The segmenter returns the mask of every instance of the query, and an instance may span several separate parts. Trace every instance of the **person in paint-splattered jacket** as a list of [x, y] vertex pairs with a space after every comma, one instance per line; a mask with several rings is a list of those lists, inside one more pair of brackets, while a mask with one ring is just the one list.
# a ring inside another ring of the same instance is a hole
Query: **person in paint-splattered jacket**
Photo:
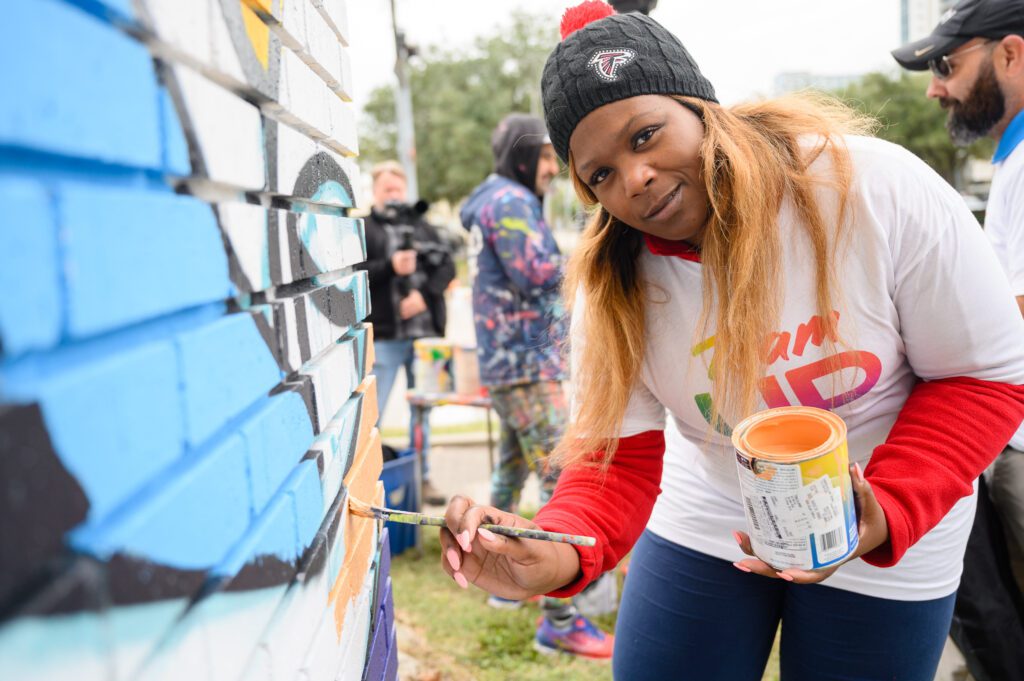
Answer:
[[553, 155], [540, 181], [526, 176], [517, 177], [512, 156], [517, 140], [523, 148], [520, 153], [538, 156], [547, 132], [530, 126], [529, 117], [512, 115], [507, 119], [503, 134], [495, 133], [494, 148], [497, 165], [495, 172], [474, 190], [461, 211], [462, 224], [470, 231], [470, 265], [473, 282], [473, 308], [482, 383], [490, 387], [563, 380], [567, 375], [560, 349], [565, 336], [564, 315], [559, 288], [562, 277], [562, 255], [543, 216], [541, 195], [558, 169]]
[[[543, 216], [542, 199], [559, 166], [544, 124], [539, 118], [513, 113], [500, 122], [491, 138], [496, 170], [471, 194], [461, 213], [462, 223], [470, 232], [470, 268], [473, 281], [473, 304], [481, 382], [489, 388], [492, 404], [501, 421], [499, 460], [491, 480], [491, 505], [515, 513], [527, 475], [533, 470], [540, 479], [540, 502], [545, 504], [553, 494], [560, 472], [550, 465], [549, 455], [561, 436], [568, 418], [568, 405], [561, 383], [567, 375], [562, 349], [566, 331], [560, 287], [562, 276], [562, 255]], [[545, 598], [534, 644], [542, 653], [558, 652], [603, 659], [610, 658], [614, 638], [595, 627], [567, 598]], [[496, 608], [517, 608], [521, 602], [492, 596], [487, 603]]]

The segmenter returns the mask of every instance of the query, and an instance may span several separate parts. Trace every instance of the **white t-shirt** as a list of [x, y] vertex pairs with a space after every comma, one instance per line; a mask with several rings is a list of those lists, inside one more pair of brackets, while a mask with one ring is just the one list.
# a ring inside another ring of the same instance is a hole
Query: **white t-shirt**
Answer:
[[[848, 366], [834, 376], [821, 376], [827, 345], [815, 331], [816, 310], [814, 264], [803, 230], [795, 224], [793, 206], [784, 204], [779, 216], [784, 258], [782, 310], [763, 392], [771, 398], [765, 406], [804, 405], [824, 407], [834, 395], [846, 403], [833, 410], [847, 422], [850, 459], [865, 467], [875, 446], [882, 444], [918, 377], [930, 379], [964, 376], [1015, 384], [1024, 383], [1024, 354], [1020, 342], [1024, 326], [991, 249], [960, 196], [927, 166], [904, 149], [876, 139], [848, 137], [855, 172], [850, 199], [852, 222], [836, 264], [840, 342], [834, 349]], [[701, 264], [675, 257], [654, 255], [645, 250], [640, 261], [652, 300], [647, 309], [648, 339], [640, 383], [631, 397], [620, 436], [666, 427], [666, 414], [678, 431], [669, 428], [662, 489], [648, 527], [660, 537], [731, 562], [743, 557], [730, 532], [745, 528], [731, 440], [712, 430], [699, 407], [711, 390], [706, 368], [713, 355], [712, 330], [698, 338], [702, 283]], [[863, 594], [899, 600], [924, 600], [947, 596], [958, 587], [963, 552], [973, 519], [974, 496], [963, 499], [892, 568], [879, 569], [859, 560], [843, 565], [825, 584]], [[834, 205], [834, 191], [821, 189], [821, 206]], [[816, 170], [828, 172], [830, 161], [825, 153], [814, 164]]]
[[[985, 231], [1010, 282], [1011, 290], [1015, 296], [1024, 296], [1024, 142], [1022, 142], [1001, 162], [995, 164], [995, 174], [991, 185], [985, 220]], [[1024, 427], [1011, 438], [1010, 445], [1018, 450], [1024, 450]]]

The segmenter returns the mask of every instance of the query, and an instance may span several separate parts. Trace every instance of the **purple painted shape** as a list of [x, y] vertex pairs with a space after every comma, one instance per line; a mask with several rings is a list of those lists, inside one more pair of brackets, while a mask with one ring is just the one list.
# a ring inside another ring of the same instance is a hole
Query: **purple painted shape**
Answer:
[[377, 559], [377, 568], [376, 580], [374, 590], [374, 598], [373, 607], [374, 621], [373, 626], [377, 626], [376, 617], [380, 610], [381, 605], [387, 578], [389, 578], [391, 559], [388, 528], [386, 526], [380, 536], [380, 553]]
[[382, 598], [381, 608], [382, 612], [381, 616], [381, 620], [378, 624], [378, 627], [392, 627], [395, 621], [394, 612], [394, 605], [391, 580], [388, 576], [385, 588], [384, 594]]
[[393, 628], [390, 638], [391, 645], [389, 645], [387, 662], [382, 679], [385, 681], [398, 681], [398, 648], [394, 630]]
[[378, 624], [372, 637], [367, 655], [363, 678], [366, 681], [378, 681], [383, 678], [389, 651], [389, 640], [390, 626], [384, 626], [383, 617], [378, 617]]

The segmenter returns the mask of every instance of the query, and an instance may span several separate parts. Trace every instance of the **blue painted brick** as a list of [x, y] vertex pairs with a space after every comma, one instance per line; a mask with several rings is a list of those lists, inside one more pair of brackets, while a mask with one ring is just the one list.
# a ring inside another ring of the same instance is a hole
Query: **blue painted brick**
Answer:
[[180, 334], [177, 343], [181, 365], [181, 380], [184, 403], [187, 443], [196, 447], [230, 419], [255, 402], [280, 381], [280, 372], [272, 355], [261, 336], [251, 315], [243, 313], [227, 316], [199, 329]]
[[239, 429], [247, 445], [249, 461], [250, 483], [252, 490], [253, 515], [258, 514], [307, 450], [313, 438], [312, 425], [304, 402], [298, 393], [286, 392], [272, 397]]
[[117, 21], [135, 24], [135, 14], [132, 4], [132, 0], [66, 0], [64, 1], [79, 7], [107, 21]]
[[27, 350], [53, 346], [59, 341], [61, 326], [61, 302], [56, 224], [54, 220], [50, 196], [41, 184], [33, 181], [5, 177], [0, 179], [0, 204], [3, 216], [0, 220], [0, 291], [5, 292], [0, 298], [0, 348], [5, 355], [12, 356]]
[[125, 189], [75, 183], [60, 186], [58, 217], [65, 254], [68, 330], [70, 337], [83, 337], [162, 314], [228, 297], [230, 290], [227, 259], [213, 212], [209, 206], [192, 198], [165, 192]]
[[318, 471], [315, 462], [311, 460], [307, 460], [300, 463], [295, 474], [289, 478], [289, 483], [287, 490], [294, 503], [298, 542], [297, 555], [302, 555], [312, 543], [323, 519], [323, 500]]
[[191, 165], [187, 143], [183, 131], [181, 123], [171, 98], [166, 89], [161, 87], [158, 94], [160, 107], [162, 143], [162, 164], [165, 171], [174, 175], [187, 176], [191, 174]]
[[161, 141], [156, 78], [149, 53], [144, 46], [78, 8], [53, 0], [9, 3], [0, 26], [0, 62], [8, 66], [0, 70], [0, 92], [5, 92], [4, 105], [0, 109], [0, 144], [22, 146], [60, 154], [146, 168], [161, 167]]
[[152, 481], [138, 498], [122, 509], [107, 523], [87, 528], [75, 535], [75, 547], [104, 559], [118, 551], [167, 566], [188, 570], [207, 570], [219, 563], [245, 531], [249, 523], [249, 498], [246, 477], [245, 446], [240, 436], [232, 435], [201, 453], [187, 458]]
[[92, 521], [107, 514], [141, 486], [182, 454], [183, 431], [177, 359], [174, 346], [167, 341], [130, 345], [126, 343], [110, 344], [102, 355], [89, 357], [83, 361], [56, 363], [51, 367], [0, 372], [3, 397], [10, 401], [39, 401], [55, 451], [64, 465], [83, 487], [90, 504], [88, 520]]
[[262, 556], [274, 556], [285, 562], [297, 562], [298, 558], [297, 550], [298, 542], [292, 499], [287, 493], [281, 492], [273, 497], [258, 517], [249, 526], [246, 532], [220, 563], [213, 568], [212, 573], [229, 580], [239, 574], [246, 565], [257, 563], [257, 559]]

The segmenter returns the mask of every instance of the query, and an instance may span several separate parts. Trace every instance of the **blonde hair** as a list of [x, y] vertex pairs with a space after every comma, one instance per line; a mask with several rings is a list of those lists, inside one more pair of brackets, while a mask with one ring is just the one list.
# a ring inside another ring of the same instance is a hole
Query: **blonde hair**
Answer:
[[[709, 203], [709, 216], [701, 244], [703, 288], [702, 313], [698, 329], [707, 330], [713, 320], [715, 333], [711, 424], [727, 423], [750, 413], [757, 403], [758, 387], [766, 369], [767, 343], [779, 320], [782, 250], [777, 218], [784, 198], [790, 198], [812, 249], [816, 274], [816, 301], [825, 337], [838, 338], [836, 319], [831, 314], [836, 285], [831, 265], [847, 214], [852, 168], [842, 135], [871, 133], [876, 123], [825, 95], [802, 94], [779, 99], [724, 108], [715, 103], [691, 97], [673, 97], [700, 113], [705, 135], [700, 148], [702, 172]], [[602, 450], [606, 465], [613, 457], [627, 404], [638, 379], [646, 345], [645, 311], [648, 298], [639, 262], [644, 237], [598, 206], [569, 262], [563, 290], [571, 311], [578, 290], [585, 293], [586, 311], [574, 324], [582, 324], [583, 347], [574, 352], [577, 414], [556, 451], [561, 466], [569, 465]], [[824, 215], [815, 194], [821, 186], [831, 186], [838, 196], [837, 215]], [[580, 200], [591, 206], [597, 205], [596, 197], [578, 176], [570, 153], [570, 176]], [[809, 165], [824, 152], [830, 155], [833, 170], [827, 178], [810, 172]]]
[[406, 180], [407, 176], [403, 167], [398, 161], [392, 160], [387, 160], [374, 165], [371, 170], [371, 176], [374, 184], [382, 174], [392, 174]]

